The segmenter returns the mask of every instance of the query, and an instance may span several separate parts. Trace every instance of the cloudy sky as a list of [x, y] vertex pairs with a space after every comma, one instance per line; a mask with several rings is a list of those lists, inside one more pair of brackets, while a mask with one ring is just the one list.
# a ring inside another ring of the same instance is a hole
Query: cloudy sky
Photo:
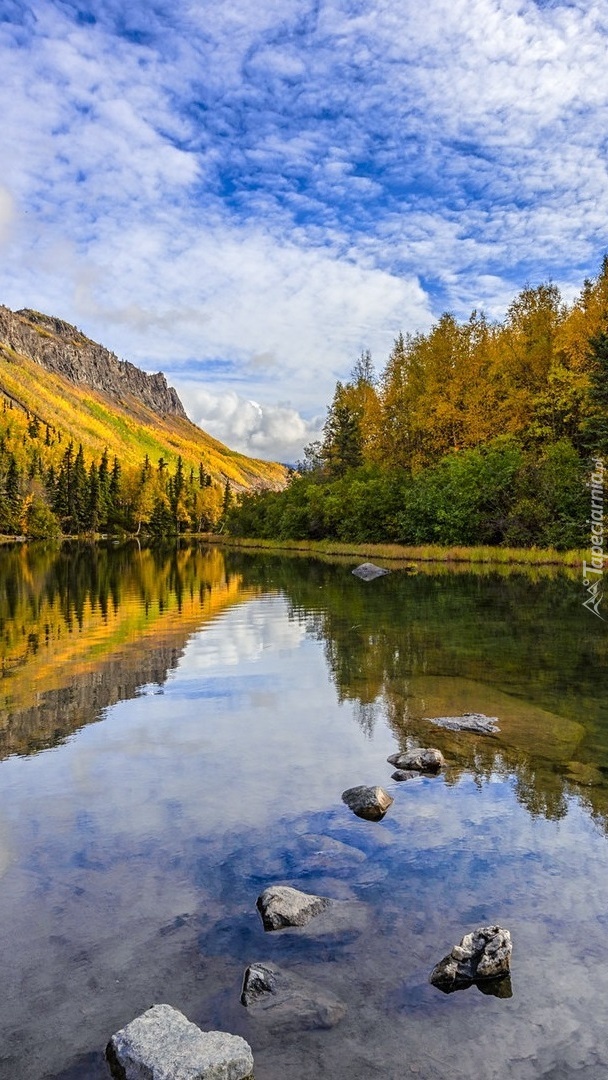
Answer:
[[163, 370], [179, 391], [192, 419], [234, 447], [259, 456], [294, 461], [319, 430], [337, 378], [345, 378], [362, 350], [369, 347], [380, 369], [398, 332], [426, 328], [446, 309], [465, 317], [474, 306], [498, 317], [522, 285], [553, 279], [571, 298], [608, 249], [607, 110], [608, 4], [603, 0], [165, 0], [0, 0], [0, 302], [14, 308], [29, 306], [59, 315], [148, 371]]

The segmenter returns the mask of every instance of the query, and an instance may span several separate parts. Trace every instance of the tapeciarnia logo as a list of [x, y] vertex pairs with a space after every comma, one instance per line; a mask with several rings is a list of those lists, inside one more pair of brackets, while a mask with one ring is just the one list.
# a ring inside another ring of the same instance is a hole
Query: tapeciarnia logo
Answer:
[[603, 621], [607, 621], [599, 611], [603, 596], [604, 540], [604, 501], [603, 496], [604, 466], [602, 458], [593, 459], [594, 470], [591, 475], [590, 489], [591, 497], [591, 516], [586, 523], [590, 525], [591, 553], [590, 563], [583, 559], [583, 583], [588, 596], [582, 605]]

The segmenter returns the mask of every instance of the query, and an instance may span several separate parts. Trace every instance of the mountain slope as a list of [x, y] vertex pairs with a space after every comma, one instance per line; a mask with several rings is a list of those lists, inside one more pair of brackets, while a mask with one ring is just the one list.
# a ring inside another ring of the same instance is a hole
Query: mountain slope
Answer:
[[161, 459], [172, 465], [180, 455], [187, 466], [200, 466], [217, 482], [229, 480], [234, 489], [284, 487], [287, 470], [281, 465], [247, 457], [224, 446], [190, 421], [175, 390], [167, 386], [164, 374], [148, 375], [96, 343], [68, 323], [27, 309], [16, 313], [0, 305], [0, 394], [4, 399], [4, 416], [8, 407], [13, 436], [34, 418], [52, 433], [46, 456], [53, 460], [53, 446], [82, 445], [86, 459], [99, 460], [105, 449], [127, 467], [140, 465], [146, 455], [154, 465]]

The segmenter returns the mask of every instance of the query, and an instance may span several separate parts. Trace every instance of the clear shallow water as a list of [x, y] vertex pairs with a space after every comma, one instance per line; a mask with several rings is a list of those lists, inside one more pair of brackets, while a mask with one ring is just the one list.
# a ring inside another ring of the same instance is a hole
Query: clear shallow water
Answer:
[[[579, 582], [564, 577], [397, 575], [367, 585], [352, 578], [349, 565], [205, 552], [75, 551], [59, 556], [33, 550], [0, 552], [0, 607], [4, 705], [0, 714], [0, 941], [4, 978], [0, 1048], [0, 1076], [26, 1080], [107, 1077], [101, 1051], [111, 1033], [156, 1001], [168, 1001], [201, 1025], [243, 1033], [254, 1049], [256, 1080], [369, 1080], [409, 1076], [485, 1078], [600, 1077], [607, 1075], [608, 949], [606, 812], [608, 808], [607, 649], [602, 625], [581, 609]], [[238, 1001], [244, 968], [255, 960], [272, 960], [333, 990], [348, 1004], [347, 1018], [330, 1031], [273, 1032], [245, 1011]], [[428, 985], [429, 970], [467, 930], [495, 920], [510, 928], [514, 939], [512, 999], [496, 999], [473, 988], [447, 997]], [[254, 903], [262, 887], [279, 881], [353, 902], [348, 920], [331, 934], [312, 923], [303, 931], [264, 934]], [[450, 763], [445, 777], [394, 784], [385, 757], [409, 740], [442, 747]], [[423, 717], [468, 708], [499, 715], [503, 732], [493, 740], [432, 729]], [[342, 790], [357, 783], [381, 783], [396, 799], [381, 824], [356, 819], [339, 800]]]

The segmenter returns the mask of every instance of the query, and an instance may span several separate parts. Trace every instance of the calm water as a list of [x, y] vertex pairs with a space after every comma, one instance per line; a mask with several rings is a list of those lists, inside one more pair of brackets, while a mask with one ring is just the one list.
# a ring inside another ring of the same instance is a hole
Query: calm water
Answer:
[[[253, 1046], [257, 1080], [393, 1080], [410, 1076], [494, 1079], [608, 1077], [608, 628], [583, 609], [580, 575], [398, 573], [365, 585], [350, 574], [353, 564], [198, 550], [160, 552], [74, 547], [60, 553], [30, 548], [0, 550], [0, 951], [3, 975], [0, 1075], [7, 1080], [83, 1080], [108, 1077], [101, 1052], [110, 1035], [154, 1002], [172, 1003], [200, 1026], [242, 1033]], [[348, 1006], [346, 1018], [332, 1030], [274, 1031], [238, 1003], [244, 968], [253, 961], [271, 960], [334, 991]], [[510, 927], [514, 944], [511, 999], [488, 996], [474, 988], [447, 996], [427, 984], [431, 968], [465, 932], [492, 921]], [[265, 934], [254, 904], [261, 889], [277, 881], [351, 902], [340, 926]], [[449, 762], [445, 776], [394, 784], [386, 756], [409, 743], [440, 746]], [[385, 786], [396, 800], [381, 824], [359, 820], [340, 802], [341, 791], [360, 782]], [[439, 731], [424, 718], [465, 710], [499, 716], [502, 732], [490, 738]]]

